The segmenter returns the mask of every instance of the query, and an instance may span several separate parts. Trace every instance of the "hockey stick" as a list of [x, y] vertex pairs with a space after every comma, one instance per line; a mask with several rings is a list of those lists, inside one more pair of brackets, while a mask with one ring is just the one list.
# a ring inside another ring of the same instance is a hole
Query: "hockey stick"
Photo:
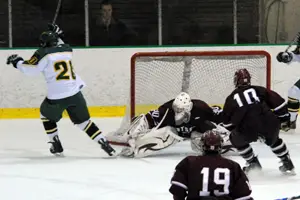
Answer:
[[300, 32], [298, 32], [294, 38], [289, 44], [287, 48], [286, 48], [284, 52], [287, 52], [291, 47], [298, 39], [300, 35]]
[[60, 10], [62, 0], [58, 0], [58, 2], [54, 17], [52, 21], [52, 25], [53, 24], [55, 23], [58, 16], [58, 14]]
[[274, 200], [293, 200], [300, 199], [300, 195], [296, 196], [283, 198], [277, 199]]

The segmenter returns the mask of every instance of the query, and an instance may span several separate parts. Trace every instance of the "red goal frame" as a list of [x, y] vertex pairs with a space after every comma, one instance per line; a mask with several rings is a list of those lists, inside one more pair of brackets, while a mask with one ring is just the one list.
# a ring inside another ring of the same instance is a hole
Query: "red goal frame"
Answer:
[[130, 114], [131, 120], [135, 115], [135, 63], [137, 58], [139, 57], [172, 56], [237, 56], [258, 55], [265, 56], [266, 58], [266, 71], [267, 69], [266, 76], [266, 87], [270, 89], [271, 87], [271, 56], [267, 51], [261, 50], [252, 50], [236, 51], [230, 50], [232, 51], [183, 51], [171, 52], [173, 51], [167, 52], [138, 52], [133, 55], [132, 54], [131, 60], [130, 85], [131, 83], [130, 92]]

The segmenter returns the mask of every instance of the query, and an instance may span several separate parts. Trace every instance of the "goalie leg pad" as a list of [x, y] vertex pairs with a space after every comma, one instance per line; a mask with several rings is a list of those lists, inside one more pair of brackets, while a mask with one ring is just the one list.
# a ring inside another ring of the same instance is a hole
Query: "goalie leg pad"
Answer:
[[143, 114], [140, 115], [134, 119], [134, 120], [131, 124], [127, 132], [127, 134], [131, 136], [132, 138], [136, 138], [140, 133], [144, 133], [148, 131], [149, 129], [148, 121], [147, 120], [145, 115]]
[[121, 127], [117, 130], [106, 134], [106, 138], [111, 142], [117, 145], [126, 146], [128, 145], [129, 141], [129, 140], [134, 139], [144, 134], [149, 131], [149, 128], [147, 120], [144, 114], [141, 114], [133, 119], [133, 120], [130, 124], [125, 126], [126, 127]]
[[134, 143], [135, 144], [130, 144], [134, 146], [134, 151], [135, 157], [144, 157], [153, 154], [158, 151], [169, 147], [174, 145], [179, 142], [183, 141], [183, 138], [177, 135], [176, 129], [171, 127], [166, 127], [158, 129], [153, 129], [149, 132], [142, 136], [137, 138]]

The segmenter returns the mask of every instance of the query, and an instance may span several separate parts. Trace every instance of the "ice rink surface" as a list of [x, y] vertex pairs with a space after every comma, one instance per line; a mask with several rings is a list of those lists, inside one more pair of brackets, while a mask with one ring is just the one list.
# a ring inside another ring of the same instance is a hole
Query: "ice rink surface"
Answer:
[[[100, 199], [107, 200], [162, 200], [173, 199], [168, 191], [170, 184], [170, 179], [178, 162], [187, 155], [192, 153], [188, 143], [183, 143], [163, 151], [155, 156], [140, 159], [118, 158], [109, 158], [96, 143], [91, 140], [68, 120], [64, 119], [58, 123], [60, 137], [65, 150], [65, 157], [55, 157], [50, 154], [48, 140], [40, 121], [36, 120], [0, 120], [0, 200], [7, 200], [96, 200]], [[251, 177], [250, 181], [253, 191], [253, 198], [261, 200], [269, 200], [291, 196], [300, 195], [300, 131], [294, 133], [281, 133], [289, 148], [298, 175], [289, 177], [281, 175], [278, 170], [279, 161], [271, 152], [269, 148], [259, 143], [255, 144], [254, 148], [264, 168], [261, 177]], [[122, 120], [117, 118], [93, 119], [104, 132], [114, 131]], [[236, 155], [233, 159], [244, 165], [244, 161]]]

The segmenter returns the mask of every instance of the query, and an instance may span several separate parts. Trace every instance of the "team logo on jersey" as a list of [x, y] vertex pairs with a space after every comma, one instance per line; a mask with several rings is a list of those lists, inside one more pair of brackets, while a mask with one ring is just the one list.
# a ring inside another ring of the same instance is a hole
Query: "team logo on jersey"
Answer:
[[186, 136], [190, 134], [193, 130], [195, 127], [195, 126], [190, 127], [182, 126], [180, 127], [176, 127], [177, 132], [181, 134], [182, 136]]

